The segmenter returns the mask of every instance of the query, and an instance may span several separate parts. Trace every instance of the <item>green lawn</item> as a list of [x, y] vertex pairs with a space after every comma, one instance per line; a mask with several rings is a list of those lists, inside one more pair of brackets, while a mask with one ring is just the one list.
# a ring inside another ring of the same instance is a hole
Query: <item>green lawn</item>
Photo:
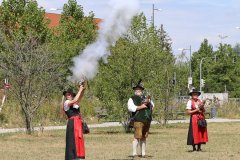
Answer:
[[[158, 125], [152, 126], [151, 131], [147, 143], [147, 159], [154, 160], [188, 160], [192, 159], [197, 160], [197, 159], [219, 160], [240, 160], [240, 123], [208, 123], [209, 143], [203, 146], [203, 152], [190, 152], [192, 146], [187, 146], [186, 143], [188, 124], [181, 124], [169, 125], [168, 127], [156, 126]], [[60, 131], [47, 131], [43, 133], [36, 133], [31, 136], [26, 135], [22, 133], [12, 134], [0, 134], [0, 160], [60, 160], [64, 159], [65, 139], [65, 130]], [[133, 135], [124, 133], [121, 127], [116, 127], [112, 128], [101, 128], [91, 129], [91, 134], [85, 135], [86, 155], [86, 160], [126, 160], [131, 159], [130, 157], [132, 150], [132, 143]]]

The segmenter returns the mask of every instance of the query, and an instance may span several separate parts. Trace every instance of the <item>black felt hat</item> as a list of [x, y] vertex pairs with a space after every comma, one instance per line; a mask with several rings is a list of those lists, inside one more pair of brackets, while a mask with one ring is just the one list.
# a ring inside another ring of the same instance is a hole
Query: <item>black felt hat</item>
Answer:
[[63, 91], [63, 95], [65, 96], [67, 92], [68, 93], [70, 94], [74, 97], [76, 95], [71, 88], [69, 88], [65, 91]]
[[136, 86], [133, 87], [133, 90], [139, 89], [144, 90], [143, 84], [141, 83], [142, 81], [142, 79], [140, 79]]
[[197, 93], [199, 97], [201, 94], [201, 92], [195, 89], [192, 89], [190, 93], [189, 94], [191, 97], [193, 93]]

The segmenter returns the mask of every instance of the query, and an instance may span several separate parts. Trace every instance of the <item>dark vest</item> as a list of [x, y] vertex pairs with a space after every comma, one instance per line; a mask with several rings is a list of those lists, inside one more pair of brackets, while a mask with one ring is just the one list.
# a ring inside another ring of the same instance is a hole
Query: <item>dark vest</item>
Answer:
[[69, 119], [70, 117], [80, 115], [80, 108], [76, 109], [77, 108], [73, 108], [73, 106], [70, 106], [69, 110], [65, 111], [66, 114]]
[[[151, 122], [152, 118], [152, 111], [151, 104], [149, 104], [147, 108], [139, 110], [135, 112], [133, 112], [133, 116], [136, 118], [134, 118], [136, 122]], [[145, 97], [144, 96], [142, 97], [134, 95], [134, 96], [131, 97], [133, 101], [133, 103], [137, 106], [143, 105], [142, 104], [142, 103]]]

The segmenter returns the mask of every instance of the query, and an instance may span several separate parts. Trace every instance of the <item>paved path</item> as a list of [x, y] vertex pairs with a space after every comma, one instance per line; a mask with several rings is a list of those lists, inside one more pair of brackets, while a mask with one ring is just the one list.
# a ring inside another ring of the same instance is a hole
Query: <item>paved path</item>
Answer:
[[[123, 125], [119, 122], [104, 122], [106, 123], [96, 124], [92, 124], [88, 125], [90, 129], [91, 128], [95, 128], [108, 127], [117, 126], [121, 126]], [[208, 124], [209, 123], [212, 123], [217, 122], [215, 123], [228, 122], [240, 122], [240, 119], [227, 119], [217, 118], [215, 119], [207, 119]], [[45, 127], [42, 127], [44, 128], [39, 127], [35, 127], [34, 130], [36, 131], [40, 131], [42, 128], [45, 132], [47, 130], [62, 130], [66, 129], [66, 126], [49, 126]], [[21, 132], [25, 132], [26, 131], [25, 128], [12, 128], [10, 129], [0, 128], [0, 134], [7, 133]], [[189, 119], [185, 119], [187, 120], [169, 120], [168, 123], [169, 124], [185, 123], [189, 123]], [[158, 124], [158, 122], [154, 121], [153, 120], [152, 124]]]

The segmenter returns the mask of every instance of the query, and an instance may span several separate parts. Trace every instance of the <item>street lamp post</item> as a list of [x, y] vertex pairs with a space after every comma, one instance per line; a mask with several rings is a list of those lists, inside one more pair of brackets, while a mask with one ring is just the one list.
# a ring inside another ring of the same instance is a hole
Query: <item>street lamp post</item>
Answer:
[[202, 92], [202, 83], [201, 85], [202, 77], [202, 66], [203, 60], [206, 58], [202, 58], [200, 62], [200, 78], [199, 81], [200, 79], [199, 85], [200, 83], [199, 89], [200, 87], [200, 92]]
[[[199, 66], [200, 70], [200, 76], [199, 80], [200, 82], [199, 82], [200, 86], [199, 85], [200, 91], [201, 93], [202, 91], [202, 86], [203, 84], [201, 82], [205, 82], [203, 81], [202, 80], [202, 66], [203, 60], [207, 58], [212, 58], [210, 57], [203, 57], [202, 59], [201, 57], [200, 64], [200, 68]], [[211, 57], [215, 59], [215, 63], [216, 61], [216, 55], [213, 57]]]
[[229, 37], [228, 35], [223, 35], [219, 34], [218, 36], [221, 40], [221, 44], [222, 44], [222, 40]]
[[152, 4], [152, 23], [154, 28], [154, 12], [157, 11], [162, 11], [162, 9], [159, 9], [155, 8], [154, 4]]
[[189, 48], [180, 48], [179, 51], [180, 49], [183, 53], [185, 50], [189, 50], [190, 54], [189, 67], [189, 77], [188, 81], [189, 87], [188, 85], [190, 91], [192, 87], [192, 74], [191, 61], [191, 53], [192, 55], [191, 51], [192, 53], [191, 48], [191, 44]]

